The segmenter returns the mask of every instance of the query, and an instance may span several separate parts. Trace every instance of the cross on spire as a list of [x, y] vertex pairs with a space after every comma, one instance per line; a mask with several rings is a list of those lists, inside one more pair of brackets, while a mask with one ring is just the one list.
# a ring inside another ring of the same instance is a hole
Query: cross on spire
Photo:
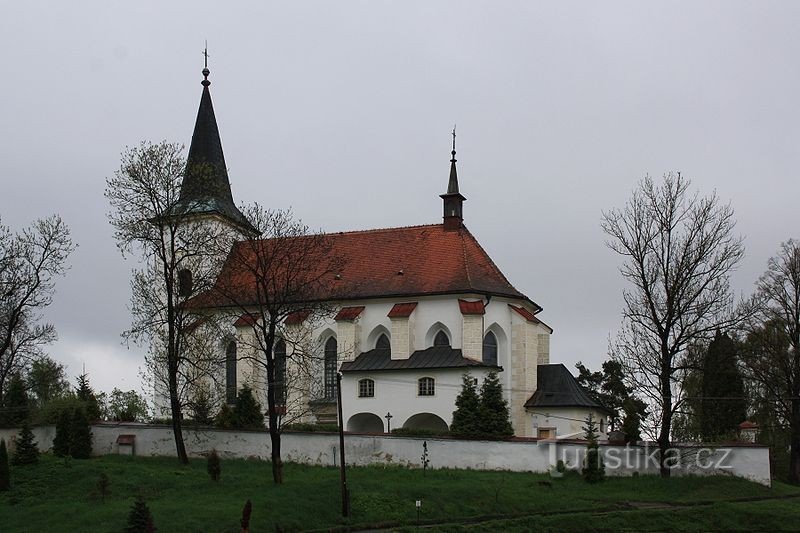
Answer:
[[452, 153], [451, 151], [454, 160], [456, 153], [456, 126], [454, 123], [454, 127], [452, 131], [453, 142], [452, 145]]
[[209, 55], [207, 51], [207, 41], [205, 41], [205, 47], [203, 52], [204, 60], [204, 68], [202, 72], [204, 79], [201, 83], [204, 87], [210, 86], [210, 81], [208, 81], [208, 75], [210, 74], [210, 70], [208, 68], [208, 61]]

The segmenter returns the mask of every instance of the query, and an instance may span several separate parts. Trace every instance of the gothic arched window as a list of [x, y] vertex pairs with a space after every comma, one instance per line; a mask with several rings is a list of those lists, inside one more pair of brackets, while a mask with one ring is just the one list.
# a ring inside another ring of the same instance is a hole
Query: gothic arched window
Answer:
[[234, 403], [237, 395], [237, 346], [235, 341], [230, 341], [227, 346], [226, 351], [226, 399], [227, 403]]
[[274, 372], [275, 384], [275, 400], [276, 406], [285, 406], [286, 402], [286, 367], [287, 353], [286, 344], [283, 339], [278, 339], [275, 344], [274, 351], [275, 368]]
[[375, 348], [377, 349], [391, 351], [391, 346], [389, 338], [384, 332], [377, 338]]
[[450, 340], [447, 334], [444, 330], [439, 330], [436, 335], [434, 339], [433, 346], [450, 346]]
[[482, 359], [484, 364], [496, 366], [498, 363], [498, 345], [496, 335], [490, 331], [486, 333], [483, 342], [483, 352]]
[[336, 399], [337, 373], [337, 355], [338, 345], [335, 337], [331, 337], [325, 342], [324, 353], [324, 375], [325, 399], [332, 400]]

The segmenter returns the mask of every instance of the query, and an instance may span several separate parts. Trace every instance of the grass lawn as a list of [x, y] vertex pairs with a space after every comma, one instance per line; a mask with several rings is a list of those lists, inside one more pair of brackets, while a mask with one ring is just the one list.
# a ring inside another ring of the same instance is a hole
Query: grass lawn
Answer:
[[[478, 517], [485, 521], [469, 525], [439, 525], [434, 530], [451, 531], [460, 529], [524, 531], [534, 529], [676, 529], [697, 530], [746, 528], [764, 530], [796, 528], [800, 522], [800, 499], [744, 502], [724, 502], [733, 499], [800, 495], [800, 488], [778, 483], [772, 489], [731, 477], [661, 479], [653, 477], [611, 478], [598, 485], [589, 485], [576, 475], [553, 481], [551, 487], [538, 482], [551, 480], [545, 475], [521, 473], [450, 470], [414, 470], [402, 468], [363, 467], [347, 469], [352, 505], [351, 519], [343, 520], [340, 515], [339, 473], [337, 469], [286, 464], [284, 486], [272, 485], [269, 462], [223, 459], [221, 482], [211, 482], [203, 459], [194, 459], [188, 467], [181, 467], [174, 458], [140, 458], [108, 456], [70, 463], [45, 455], [38, 466], [12, 467], [12, 491], [0, 494], [0, 531], [121, 531], [125, 526], [129, 509], [137, 493], [145, 497], [159, 531], [239, 531], [239, 521], [245, 500], [253, 500], [251, 531], [274, 531], [276, 525], [287, 530], [327, 529], [338, 526], [368, 527], [376, 525], [399, 526], [416, 524], [415, 500], [422, 500], [421, 519], [426, 522], [458, 522]], [[103, 504], [97, 491], [97, 480], [102, 472], [110, 479], [110, 494]], [[563, 514], [526, 515], [556, 511], [576, 511]], [[667, 504], [692, 507], [663, 508]]]

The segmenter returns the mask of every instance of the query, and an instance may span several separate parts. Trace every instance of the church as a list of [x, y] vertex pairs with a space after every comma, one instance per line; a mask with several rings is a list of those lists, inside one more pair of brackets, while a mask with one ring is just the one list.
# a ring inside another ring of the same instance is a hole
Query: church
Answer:
[[[314, 321], [305, 313], [293, 313], [283, 322], [275, 348], [276, 360], [291, 360], [291, 352], [298, 343], [284, 342], [280, 336], [301, 331], [306, 343], [316, 349], [318, 363], [301, 385], [285, 392], [284, 419], [309, 423], [337, 423], [336, 389], [337, 373], [341, 372], [342, 420], [347, 432], [384, 433], [397, 428], [447, 431], [466, 372], [479, 387], [489, 372], [497, 372], [508, 404], [515, 436], [542, 438], [582, 438], [584, 421], [591, 412], [599, 423], [601, 438], [606, 437], [610, 412], [587, 394], [563, 364], [551, 363], [550, 338], [554, 330], [538, 317], [543, 308], [512, 285], [465, 225], [464, 202], [458, 176], [454, 133], [446, 191], [442, 195], [442, 221], [394, 228], [369, 229], [326, 234], [331, 251], [347, 258], [324, 297], [331, 312]], [[253, 236], [251, 224], [234, 203], [210, 92], [209, 70], [205, 67], [201, 99], [181, 190], [181, 200], [194, 206], [194, 214], [228, 224], [243, 240]], [[231, 401], [246, 383], [264, 406], [266, 391], [252, 354], [247, 357], [243, 348], [254, 326], [246, 313], [230, 321], [230, 335], [220, 340], [219, 351], [225, 363], [226, 400]], [[213, 176], [195, 177], [190, 170], [197, 162], [214, 169]], [[227, 262], [218, 278], [226, 277]], [[425, 221], [409, 220], [410, 225]]]

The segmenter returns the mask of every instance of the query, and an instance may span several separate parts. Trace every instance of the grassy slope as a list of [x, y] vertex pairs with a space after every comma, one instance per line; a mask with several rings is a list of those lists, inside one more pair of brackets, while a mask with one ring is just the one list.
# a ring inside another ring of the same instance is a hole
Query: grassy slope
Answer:
[[[273, 530], [276, 523], [287, 530], [321, 528], [347, 524], [416, 523], [415, 500], [423, 500], [422, 519], [451, 520], [480, 516], [505, 516], [559, 510], [611, 510], [627, 506], [625, 502], [653, 502], [688, 503], [736, 498], [800, 494], [800, 488], [779, 484], [771, 489], [734, 478], [678, 478], [667, 480], [649, 477], [611, 479], [591, 487], [576, 476], [553, 481], [552, 488], [538, 484], [547, 476], [522, 473], [443, 470], [427, 471], [373, 467], [348, 469], [348, 479], [352, 497], [352, 516], [349, 522], [341, 520], [338, 469], [287, 465], [284, 486], [276, 488], [271, 482], [270, 463], [239, 460], [223, 460], [221, 482], [211, 483], [202, 460], [194, 460], [186, 469], [170, 458], [134, 458], [111, 456], [69, 463], [45, 455], [39, 466], [12, 468], [13, 490], [0, 495], [0, 521], [3, 531], [121, 531], [134, 496], [141, 491], [153, 512], [155, 524], [162, 531], [237, 531], [241, 510], [248, 497], [253, 501], [252, 530], [259, 531]], [[586, 527], [587, 522], [601, 524], [609, 529], [657, 527], [667, 528], [686, 523], [689, 530], [695, 521], [702, 528], [757, 527], [761, 529], [800, 522], [799, 500], [725, 504], [693, 509], [647, 510], [610, 513], [594, 519], [573, 514], [537, 517], [486, 524], [474, 527], [512, 529]], [[111, 496], [102, 504], [95, 487], [100, 473], [104, 471], [111, 481]]]

